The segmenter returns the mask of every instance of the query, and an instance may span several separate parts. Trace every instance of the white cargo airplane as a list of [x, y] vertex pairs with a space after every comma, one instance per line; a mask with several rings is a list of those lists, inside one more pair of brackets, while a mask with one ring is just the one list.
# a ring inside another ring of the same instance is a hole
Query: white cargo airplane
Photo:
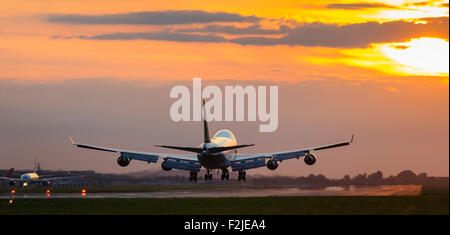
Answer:
[[[353, 142], [353, 134], [350, 141], [337, 143], [315, 147], [306, 148], [282, 152], [251, 154], [237, 154], [236, 149], [255, 145], [254, 144], [244, 145], [237, 145], [237, 141], [231, 131], [225, 129], [218, 131], [212, 139], [209, 136], [208, 124], [205, 117], [203, 118], [204, 132], [204, 142], [198, 147], [185, 147], [161, 145], [154, 145], [160, 147], [185, 151], [195, 153], [185, 155], [144, 152], [102, 147], [77, 143], [70, 137], [69, 137], [73, 145], [82, 148], [121, 153], [116, 162], [123, 167], [128, 166], [131, 160], [137, 160], [156, 163], [159, 158], [164, 159], [161, 165], [162, 169], [166, 171], [177, 169], [190, 171], [190, 181], [197, 181], [197, 174], [203, 166], [207, 171], [204, 177], [205, 180], [212, 180], [211, 170], [216, 169], [222, 170], [221, 180], [229, 180], [229, 175], [228, 168], [231, 167], [232, 171], [238, 171], [238, 180], [246, 181], [246, 170], [266, 166], [271, 170], [275, 170], [278, 166], [278, 162], [290, 159], [304, 157], [304, 162], [308, 165], [313, 165], [316, 161], [316, 156], [310, 151], [314, 151], [338, 147], [345, 146]], [[205, 103], [203, 99], [203, 110]]]
[[0, 177], [0, 180], [5, 181], [7, 181], [9, 186], [14, 186], [18, 184], [21, 186], [25, 186], [38, 183], [41, 186], [50, 186], [52, 181], [78, 177], [84, 177], [82, 176], [77, 176], [55, 177], [40, 177], [36, 171], [24, 174], [21, 175], [20, 178], [14, 178], [11, 176], [14, 169], [13, 167], [7, 174], [5, 177]]

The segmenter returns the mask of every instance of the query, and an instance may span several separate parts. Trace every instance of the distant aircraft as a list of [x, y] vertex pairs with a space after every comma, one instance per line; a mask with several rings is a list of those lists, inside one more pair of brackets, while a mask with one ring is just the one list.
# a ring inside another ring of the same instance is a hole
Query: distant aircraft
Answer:
[[12, 177], [12, 174], [14, 170], [14, 168], [10, 168], [12, 169], [8, 170], [4, 177], [0, 177], [0, 181], [5, 182], [3, 181], [8, 181], [6, 180], [5, 179], [5, 178], [8, 179]]
[[82, 176], [77, 176], [55, 177], [40, 177], [36, 171], [29, 173], [24, 174], [19, 177], [21, 178], [13, 178], [12, 175], [14, 168], [11, 168], [4, 177], [0, 177], [0, 180], [5, 181], [7, 181], [9, 186], [14, 186], [18, 184], [21, 186], [25, 186], [38, 183], [41, 186], [50, 186], [52, 181], [60, 180], [78, 177], [84, 177]]
[[204, 115], [203, 119], [204, 141], [199, 147], [185, 147], [161, 145], [154, 146], [190, 152], [195, 154], [185, 154], [185, 155], [144, 152], [134, 151], [112, 148], [102, 147], [77, 143], [70, 137], [69, 137], [73, 145], [82, 148], [121, 153], [117, 160], [118, 165], [124, 167], [128, 166], [131, 160], [138, 160], [150, 163], [156, 163], [159, 158], [164, 159], [161, 165], [162, 169], [166, 171], [174, 169], [185, 170], [190, 172], [190, 181], [197, 181], [197, 174], [203, 166], [207, 171], [204, 177], [205, 180], [212, 180], [212, 176], [211, 171], [219, 168], [222, 172], [221, 179], [229, 180], [229, 173], [228, 168], [231, 167], [232, 171], [238, 171], [238, 180], [246, 181], [246, 170], [265, 166], [271, 170], [275, 170], [278, 166], [278, 162], [285, 160], [304, 157], [304, 162], [308, 165], [313, 165], [316, 161], [316, 156], [310, 151], [315, 151], [349, 145], [353, 142], [353, 134], [350, 141], [337, 143], [315, 147], [306, 148], [282, 152], [251, 154], [237, 154], [237, 149], [252, 146], [255, 144], [238, 145], [234, 136], [230, 130], [223, 129], [219, 131], [210, 139], [208, 125], [206, 120], [205, 103], [203, 99], [203, 105]]

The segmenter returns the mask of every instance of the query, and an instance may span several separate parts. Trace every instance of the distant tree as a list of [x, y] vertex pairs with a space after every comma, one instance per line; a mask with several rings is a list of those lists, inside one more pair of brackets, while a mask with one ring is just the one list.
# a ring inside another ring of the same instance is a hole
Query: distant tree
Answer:
[[373, 185], [379, 185], [383, 184], [383, 173], [380, 171], [376, 171], [378, 172], [375, 172], [369, 175], [367, 181], [368, 179], [368, 184]]
[[428, 175], [427, 177], [427, 173], [423, 173], [425, 172], [421, 173], [416, 177], [418, 182], [420, 182], [422, 184], [426, 182]]
[[305, 179], [304, 185], [313, 186], [326, 186], [330, 185], [330, 180], [325, 177], [324, 175], [320, 174], [316, 176], [317, 175], [311, 174]]
[[351, 181], [353, 185], [367, 185], [368, 181], [367, 179], [367, 175], [365, 172], [364, 174], [360, 174], [357, 176], [353, 178], [352, 179]]
[[389, 177], [384, 180], [384, 184], [388, 185], [392, 185], [396, 184], [396, 177], [392, 175], [389, 176]]
[[309, 184], [308, 183], [308, 178], [306, 177], [301, 176], [303, 177], [298, 177], [296, 180], [297, 183], [302, 186], [305, 185]]
[[317, 182], [318, 180], [319, 184], [324, 185], [329, 185], [330, 180], [325, 177], [324, 175], [320, 174], [317, 176]]
[[410, 170], [406, 170], [401, 172], [396, 176], [396, 179], [397, 183], [404, 184], [413, 184], [417, 182], [417, 177], [415, 173]]
[[343, 185], [347, 186], [351, 184], [351, 177], [349, 175], [345, 175], [342, 180], [342, 185]]

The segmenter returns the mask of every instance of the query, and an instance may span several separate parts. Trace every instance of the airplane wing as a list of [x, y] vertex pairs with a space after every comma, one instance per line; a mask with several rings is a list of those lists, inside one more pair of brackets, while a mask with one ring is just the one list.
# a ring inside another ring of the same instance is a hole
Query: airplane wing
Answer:
[[4, 177], [0, 177], [0, 182], [14, 182], [14, 185], [18, 183], [22, 183], [23, 181], [19, 178]]
[[[103, 147], [83, 144], [77, 143], [70, 137], [72, 144], [78, 147], [83, 148], [103, 151], [120, 153], [120, 156], [124, 158], [148, 162], [149, 163], [151, 162], [156, 163], [159, 158], [169, 161], [170, 163], [174, 162], [175, 167], [170, 167], [172, 168], [186, 170], [198, 170], [200, 165], [196, 154], [168, 154], [147, 152], [143, 152], [131, 150], [127, 150], [114, 148]], [[180, 165], [180, 168], [176, 167]]]
[[0, 177], [0, 180], [6, 180], [15, 181], [19, 181], [22, 179], [16, 178], [4, 177]]
[[34, 181], [51, 181], [64, 180], [69, 179], [84, 178], [84, 176], [83, 175], [80, 175], [76, 176], [69, 176], [53, 177], [40, 177]]
[[350, 141], [342, 142], [319, 146], [300, 149], [290, 151], [269, 153], [251, 154], [236, 154], [231, 161], [231, 166], [233, 171], [244, 170], [256, 168], [266, 166], [265, 160], [266, 158], [270, 159], [274, 161], [281, 161], [296, 158], [302, 157], [308, 154], [312, 151], [316, 151], [326, 149], [339, 147], [348, 145], [352, 143], [354, 137], [353, 134]]

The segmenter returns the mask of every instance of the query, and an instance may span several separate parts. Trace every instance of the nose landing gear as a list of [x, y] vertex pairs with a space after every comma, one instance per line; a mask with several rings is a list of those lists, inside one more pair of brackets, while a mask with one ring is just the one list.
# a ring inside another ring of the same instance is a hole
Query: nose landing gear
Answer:
[[241, 180], [245, 181], [246, 179], [246, 171], [242, 170], [240, 170], [238, 174], [238, 181], [242, 181]]
[[221, 180], [222, 180], [226, 179], [228, 182], [229, 178], [229, 173], [227, 169], [222, 169], [222, 171]]
[[206, 173], [204, 177], [205, 181], [210, 180], [212, 180], [212, 174], [210, 173], [210, 169], [207, 169], [207, 175]]
[[190, 181], [197, 181], [197, 172], [191, 171], [190, 174]]

